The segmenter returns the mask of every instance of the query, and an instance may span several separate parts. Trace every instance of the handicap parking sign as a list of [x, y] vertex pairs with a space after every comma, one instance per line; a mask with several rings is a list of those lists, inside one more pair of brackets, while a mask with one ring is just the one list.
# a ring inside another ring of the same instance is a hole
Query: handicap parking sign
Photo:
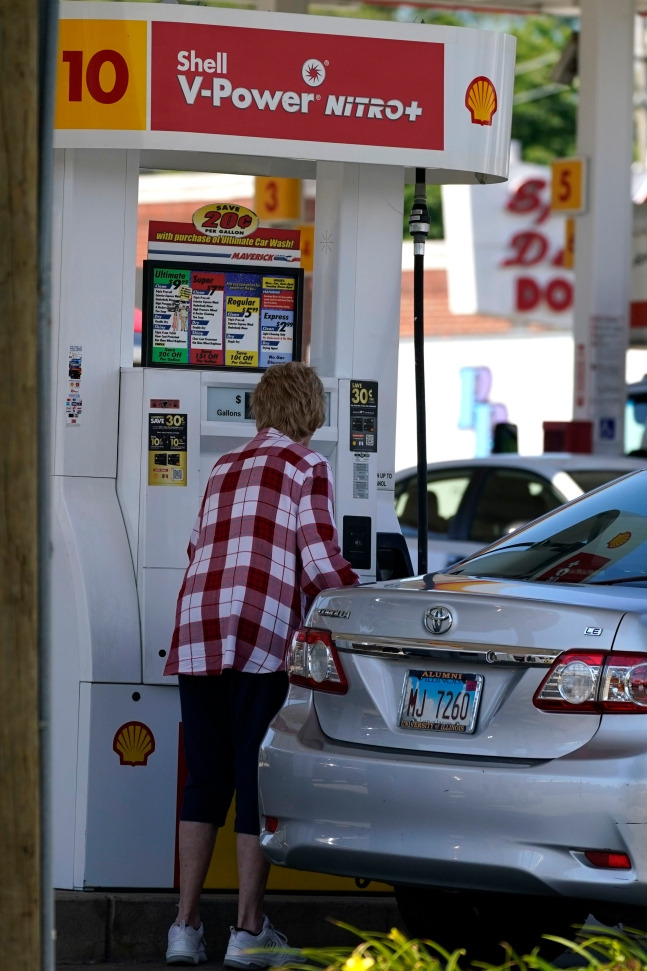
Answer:
[[614, 440], [616, 436], [616, 420], [613, 418], [601, 418], [599, 422], [599, 433], [600, 439], [607, 440]]

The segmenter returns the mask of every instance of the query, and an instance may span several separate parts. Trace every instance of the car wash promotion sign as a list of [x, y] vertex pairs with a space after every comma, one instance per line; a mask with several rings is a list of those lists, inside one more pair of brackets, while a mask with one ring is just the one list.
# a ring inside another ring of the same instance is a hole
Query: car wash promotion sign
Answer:
[[437, 170], [436, 181], [496, 182], [507, 178], [515, 50], [515, 38], [498, 32], [420, 24], [403, 24], [162, 4], [62, 2], [60, 17], [55, 122], [55, 147], [104, 147], [216, 152], [307, 161], [330, 160], [424, 167]]

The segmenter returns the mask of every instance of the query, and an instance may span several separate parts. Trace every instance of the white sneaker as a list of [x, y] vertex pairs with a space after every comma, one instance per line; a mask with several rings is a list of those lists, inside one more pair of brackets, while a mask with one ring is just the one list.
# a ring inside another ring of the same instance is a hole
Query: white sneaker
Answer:
[[168, 937], [168, 945], [166, 953], [166, 963], [170, 965], [196, 965], [200, 962], [204, 962], [207, 958], [202, 923], [197, 930], [183, 921], [179, 924], [173, 924], [169, 930]]
[[265, 915], [261, 931], [258, 935], [253, 935], [243, 930], [238, 930], [234, 927], [230, 927], [230, 938], [223, 964], [224, 968], [245, 969], [259, 969], [303, 962], [305, 959], [298, 949], [290, 949], [285, 936], [277, 931]]

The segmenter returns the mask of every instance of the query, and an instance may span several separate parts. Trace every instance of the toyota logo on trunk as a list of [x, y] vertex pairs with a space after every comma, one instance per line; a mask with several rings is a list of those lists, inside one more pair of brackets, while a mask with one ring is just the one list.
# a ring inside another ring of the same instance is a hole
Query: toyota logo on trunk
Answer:
[[444, 634], [451, 628], [453, 621], [453, 617], [450, 611], [446, 608], [442, 606], [434, 606], [425, 612], [423, 620], [425, 628], [431, 633], [435, 635]]

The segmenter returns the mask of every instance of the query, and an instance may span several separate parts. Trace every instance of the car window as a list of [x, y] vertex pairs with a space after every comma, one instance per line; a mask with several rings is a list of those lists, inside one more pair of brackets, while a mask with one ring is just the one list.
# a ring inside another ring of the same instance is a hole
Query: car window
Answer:
[[565, 500], [554, 489], [548, 481], [524, 470], [510, 469], [490, 469], [476, 501], [468, 536], [471, 541], [488, 544], [502, 537], [513, 529], [538, 517], [562, 504]]
[[615, 479], [627, 474], [627, 469], [582, 469], [580, 470], [568, 469], [568, 474], [584, 492], [590, 491]]
[[636, 451], [643, 453], [647, 446], [647, 393], [635, 393], [627, 400], [625, 411], [625, 451], [629, 454]]
[[[457, 473], [454, 469], [443, 472], [436, 472], [429, 474], [427, 484], [428, 532], [438, 535], [446, 535], [472, 477], [467, 469]], [[396, 514], [401, 526], [405, 530], [417, 530], [417, 498], [418, 494], [417, 477], [415, 476], [403, 483], [401, 490], [395, 491]]]
[[478, 553], [447, 571], [451, 574], [551, 582], [603, 584], [643, 584], [647, 582], [647, 532], [646, 475], [637, 473], [575, 500], [539, 522], [517, 532], [482, 553]]

